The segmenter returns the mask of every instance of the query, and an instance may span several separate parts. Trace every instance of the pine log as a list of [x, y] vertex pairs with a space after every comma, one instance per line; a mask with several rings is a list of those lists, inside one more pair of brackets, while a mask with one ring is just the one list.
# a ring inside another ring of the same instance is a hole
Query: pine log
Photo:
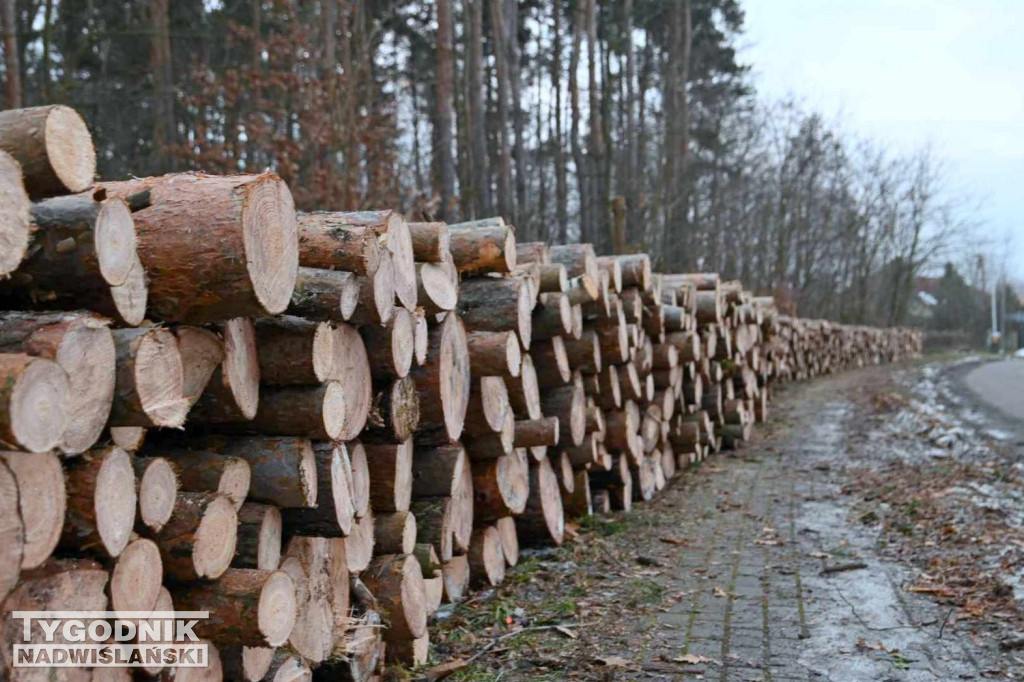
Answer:
[[355, 618], [352, 627], [337, 636], [334, 641], [333, 654], [330, 660], [318, 670], [318, 679], [321, 674], [327, 679], [339, 682], [368, 682], [374, 674], [383, 655], [382, 622], [378, 613], [374, 611], [367, 611]]
[[561, 264], [542, 264], [539, 266], [540, 272], [540, 293], [563, 293], [567, 291], [569, 287], [569, 280], [565, 266]]
[[144, 534], [147, 528], [157, 531], [169, 520], [175, 507], [179, 486], [179, 480], [177, 470], [177, 462], [173, 463], [164, 457], [154, 457], [150, 458], [133, 458], [132, 463], [138, 482], [138, 517], [136, 521], [137, 530]]
[[299, 261], [304, 267], [348, 271], [361, 275], [373, 275], [379, 266], [381, 257], [377, 234], [373, 228], [362, 224], [353, 224], [347, 220], [348, 213], [317, 212], [297, 214], [299, 249]]
[[351, 488], [352, 496], [352, 502], [356, 517], [359, 518], [367, 514], [370, 507], [370, 477], [368, 461], [364, 445], [358, 441], [350, 441], [347, 445], [352, 474]]
[[427, 497], [418, 499], [411, 503], [411, 511], [417, 519], [417, 541], [433, 546], [442, 563], [452, 559], [453, 553], [455, 519], [451, 497]]
[[149, 309], [156, 318], [171, 321], [201, 323], [243, 316], [256, 316], [281, 313], [288, 307], [298, 270], [298, 244], [294, 202], [286, 184], [275, 174], [212, 176], [199, 173], [183, 173], [103, 184], [111, 196], [123, 198], [148, 189], [152, 205], [133, 214], [138, 236], [138, 253], [149, 282]]
[[572, 519], [590, 516], [594, 513], [593, 509], [589, 475], [586, 470], [578, 469], [573, 472], [573, 488], [571, 492], [563, 492], [562, 503], [566, 517]]
[[249, 500], [286, 507], [314, 507], [317, 503], [317, 484], [315, 458], [312, 445], [309, 439], [297, 437], [207, 436], [202, 438], [188, 438], [186, 447], [174, 444], [153, 444], [152, 453], [174, 458], [190, 450], [212, 452], [220, 455], [238, 457], [249, 463], [251, 470]]
[[370, 475], [370, 505], [376, 512], [409, 511], [412, 491], [413, 442], [408, 440], [399, 444], [364, 444]]
[[530, 481], [530, 491], [526, 507], [522, 513], [516, 517], [516, 526], [520, 541], [530, 544], [551, 544], [560, 545], [564, 537], [564, 517], [558, 480], [552, 468], [549, 460], [546, 459], [530, 467], [529, 477]]
[[135, 521], [136, 507], [136, 480], [130, 456], [118, 447], [110, 447], [88, 452], [70, 464], [66, 469], [67, 511], [60, 544], [68, 549], [79, 550], [101, 550], [108, 556], [117, 558], [129, 542]]
[[231, 565], [236, 568], [275, 570], [279, 567], [282, 550], [283, 524], [281, 514], [277, 507], [250, 502], [245, 502], [238, 511], [238, 522], [236, 549]]
[[444, 264], [422, 263], [416, 263], [416, 272], [418, 301], [428, 315], [432, 315], [453, 310], [456, 306], [459, 295], [457, 286], [452, 280]]
[[[0, 488], [6, 497], [3, 506], [3, 512], [14, 511], [13, 518], [7, 518], [0, 529], [0, 539], [11, 542], [10, 551], [4, 550], [0, 559], [0, 594], [4, 594], [9, 572], [4, 564], [7, 558], [16, 553], [20, 555], [21, 569], [32, 569], [41, 565], [49, 558], [60, 540], [66, 512], [66, 495], [64, 474], [59, 458], [52, 453], [0, 452], [0, 458], [6, 466], [0, 472]], [[12, 537], [14, 526], [20, 529], [17, 533], [18, 539]], [[16, 488], [11, 489], [11, 474]]]
[[470, 572], [468, 558], [464, 555], [458, 555], [443, 563], [442, 572], [444, 584], [444, 600], [449, 603], [459, 603], [465, 598], [469, 589], [470, 577]]
[[363, 280], [351, 272], [320, 269], [300, 266], [291, 298], [287, 310], [289, 315], [316, 320], [325, 320], [339, 322], [348, 321], [353, 315], [360, 300]]
[[473, 518], [478, 524], [494, 521], [501, 517], [523, 513], [529, 493], [529, 484], [527, 459], [523, 451], [519, 450], [511, 454], [488, 460], [474, 461], [472, 465], [473, 485]]
[[386, 618], [389, 626], [384, 635], [387, 641], [398, 641], [418, 638], [426, 634], [426, 614], [423, 578], [419, 563], [414, 557], [406, 555], [386, 555], [375, 558], [361, 577], [377, 599]]
[[184, 395], [184, 371], [177, 341], [171, 332], [162, 328], [139, 328], [135, 329], [118, 329], [113, 332], [116, 352], [117, 374], [110, 422], [112, 426], [181, 427], [190, 406]]
[[464, 448], [460, 443], [432, 448], [417, 448], [412, 463], [412, 496], [416, 499], [427, 497], [453, 496], [457, 493], [464, 471], [470, 464]]
[[254, 322], [255, 342], [259, 367], [258, 377], [260, 382], [267, 385], [303, 385], [318, 384], [331, 378], [334, 368], [335, 353], [334, 348], [335, 337], [333, 329], [329, 324], [312, 322], [292, 316], [280, 316], [273, 318], [262, 318]]
[[407, 222], [398, 212], [390, 210], [364, 211], [341, 214], [349, 224], [363, 226], [372, 228], [390, 255], [394, 265], [395, 285], [394, 295], [403, 307], [411, 311], [417, 307], [417, 291], [415, 275], [413, 246]]
[[537, 375], [531, 355], [527, 353], [522, 356], [520, 375], [514, 378], [508, 379], [506, 383], [510, 404], [517, 417], [521, 418], [538, 419], [543, 417], [540, 392]]
[[399, 512], [383, 513], [376, 515], [374, 521], [375, 551], [379, 554], [412, 554], [415, 548], [417, 533], [415, 514], [405, 511]]
[[[234, 433], [256, 433], [281, 436], [295, 436], [304, 435], [317, 440], [341, 440], [352, 431], [346, 425], [346, 392], [341, 381], [330, 381], [314, 386], [294, 386], [264, 387], [261, 391], [257, 411], [253, 419], [216, 425], [212, 430]], [[196, 415], [196, 421], [201, 423], [206, 415]]]
[[30, 232], [30, 201], [24, 187], [21, 165], [5, 151], [0, 150], [0, 206], [0, 277], [8, 275], [18, 268], [26, 254]]
[[145, 440], [147, 429], [140, 427], [109, 427], [109, 434], [112, 444], [116, 445], [129, 452], [135, 452], [141, 448]]
[[175, 508], [171, 518], [159, 531], [153, 533], [153, 538], [160, 550], [165, 572], [171, 578], [182, 581], [215, 580], [230, 566], [235, 550], [237, 535], [237, 515], [231, 502], [225, 496], [215, 493], [196, 493], [182, 492], [177, 495]]
[[96, 172], [96, 156], [91, 136], [81, 116], [72, 108], [62, 105], [51, 105], [22, 109], [11, 109], [0, 113], [0, 149], [10, 154], [24, 169], [26, 191], [36, 200], [51, 196], [81, 192], [91, 186]]
[[415, 382], [411, 376], [389, 383], [377, 393], [364, 430], [360, 436], [368, 442], [400, 443], [412, 438], [420, 422], [420, 404]]
[[259, 679], [268, 682], [313, 682], [313, 673], [308, 662], [300, 656], [292, 654], [285, 649], [277, 649], [273, 654], [265, 674]]
[[559, 426], [559, 442], [568, 445], [579, 445], [582, 441], [585, 434], [586, 424], [586, 405], [584, 389], [581, 381], [575, 381], [568, 385], [546, 389], [541, 399], [544, 414], [558, 418]]
[[429, 330], [429, 349], [426, 363], [413, 369], [411, 374], [415, 380], [420, 400], [421, 429], [443, 429], [451, 441], [457, 441], [462, 433], [470, 394], [470, 365], [465, 328], [462, 321], [455, 315], [448, 315], [443, 322]]
[[325, 538], [313, 537], [295, 537], [289, 542], [281, 569], [292, 577], [295, 587], [297, 616], [293, 627], [288, 635], [289, 648], [314, 663], [320, 663], [329, 656], [332, 648], [335, 617], [333, 609], [334, 587], [333, 561], [332, 550], [335, 543]]
[[624, 400], [642, 401], [644, 398], [644, 386], [640, 378], [639, 373], [635, 364], [631, 362], [617, 366], [616, 369], [619, 375], [619, 383], [623, 398]]
[[597, 258], [597, 264], [600, 271], [608, 273], [611, 290], [616, 293], [622, 292], [623, 286], [623, 278], [621, 265], [617, 257], [613, 256], [602, 256]]
[[78, 454], [88, 449], [97, 441], [107, 421], [113, 399], [116, 368], [115, 348], [112, 335], [103, 319], [86, 312], [62, 313], [28, 313], [8, 312], [0, 315], [0, 352], [7, 353], [18, 352], [55, 361], [67, 374], [69, 392], [68, 409], [68, 422], [59, 446], [64, 454]]
[[178, 467], [178, 479], [183, 490], [194, 492], [218, 492], [226, 496], [232, 503], [236, 510], [240, 509], [249, 493], [252, 480], [252, 472], [249, 462], [240, 457], [225, 455], [203, 450], [182, 450], [173, 453], [173, 461]]
[[593, 246], [589, 244], [568, 244], [566, 245], [551, 245], [550, 250], [550, 262], [559, 263], [565, 266], [569, 277], [574, 278], [585, 275], [597, 281], [599, 269]]
[[222, 363], [225, 357], [223, 344], [219, 336], [210, 330], [199, 327], [182, 325], [174, 330], [183, 367], [183, 396], [190, 406], [195, 404], [205, 389], [214, 373]]
[[515, 422], [513, 413], [507, 409], [502, 423], [502, 427], [498, 432], [488, 431], [476, 436], [465, 435], [463, 439], [468, 454], [471, 460], [486, 460], [503, 456], [512, 452], [514, 445], [514, 436]]
[[522, 264], [536, 263], [541, 264], [546, 264], [550, 263], [550, 248], [548, 242], [544, 241], [528, 242], [517, 241], [516, 245], [517, 263]]
[[635, 457], [640, 455], [642, 451], [642, 444], [637, 436], [640, 426], [640, 410], [636, 403], [631, 400], [625, 400], [621, 410], [613, 410], [605, 412], [606, 428], [604, 444], [609, 450], [620, 451]]
[[519, 376], [522, 363], [522, 352], [515, 333], [511, 331], [469, 331], [467, 335], [467, 343], [472, 374], [478, 376], [497, 376], [511, 378]]
[[489, 525], [476, 531], [473, 536], [467, 556], [469, 561], [471, 585], [482, 586], [497, 586], [504, 582], [506, 565], [500, 533], [495, 526]]
[[215, 583], [198, 583], [173, 593], [176, 608], [185, 611], [208, 611], [208, 618], [199, 620], [194, 629], [195, 633], [218, 644], [238, 644], [252, 646], [278, 646], [286, 642], [296, 620], [297, 603], [295, 586], [290, 576], [282, 571], [231, 568], [225, 571]]
[[525, 279], [512, 277], [507, 279], [489, 278], [472, 279], [461, 282], [459, 289], [458, 311], [468, 330], [499, 331], [515, 330], [518, 334], [520, 342], [525, 349], [529, 349], [532, 336], [532, 311], [535, 303]]
[[22, 668], [14, 667], [13, 644], [50, 644], [58, 646], [72, 644], [63, 634], [63, 628], [57, 628], [49, 638], [44, 631], [41, 620], [35, 619], [28, 623], [29, 630], [26, 638], [23, 622], [10, 614], [15, 611], [105, 611], [108, 605], [106, 590], [109, 575], [97, 562], [81, 559], [52, 560], [41, 567], [25, 574], [4, 603], [4, 616], [0, 621], [0, 666], [5, 680], [13, 682], [26, 682], [30, 680], [89, 680], [88, 672], [72, 668], [54, 669]]
[[409, 223], [408, 226], [412, 243], [414, 257], [417, 262], [436, 263], [444, 261], [450, 251], [450, 233], [449, 226], [443, 222], [426, 222], [422, 223]]
[[220, 326], [224, 341], [224, 360], [214, 374], [190, 415], [192, 420], [204, 423], [226, 423], [252, 420], [257, 413], [259, 402], [260, 367], [254, 325], [248, 318], [234, 318]]
[[352, 474], [347, 449], [344, 444], [319, 443], [314, 446], [318, 487], [316, 507], [302, 508], [284, 508], [281, 513], [286, 533], [302, 536], [335, 537], [348, 535], [352, 529], [355, 518], [355, 509], [352, 500]]
[[572, 330], [572, 306], [569, 301], [569, 297], [559, 293], [547, 293], [540, 295], [538, 304], [533, 309], [531, 322], [532, 328], [531, 334], [533, 340], [549, 339], [553, 337], [569, 334]]
[[370, 366], [365, 345], [357, 330], [352, 326], [341, 324], [335, 328], [333, 347], [334, 353], [333, 370], [329, 379], [337, 381], [344, 391], [344, 409], [345, 415], [342, 428], [333, 438], [337, 440], [351, 440], [359, 435], [366, 423], [372, 403], [372, 383]]
[[150, 540], [139, 538], [130, 543], [118, 558], [111, 574], [109, 589], [112, 609], [121, 612], [148, 612], [155, 609], [162, 587], [163, 570], [159, 550], [156, 544]]
[[598, 279], [589, 275], [583, 274], [575, 277], [569, 275], [570, 279], [565, 293], [568, 298], [571, 305], [576, 306], [595, 302], [599, 300], [602, 294], [600, 283]]
[[327, 575], [332, 621], [332, 634], [335, 638], [338, 633], [342, 632], [350, 627], [353, 609], [351, 585], [352, 575], [349, 571], [345, 538], [334, 538], [329, 540], [330, 563], [327, 569]]
[[468, 437], [478, 437], [501, 432], [505, 423], [506, 415], [510, 408], [508, 392], [504, 380], [497, 376], [482, 376], [473, 380], [464, 427], [464, 434]]
[[61, 441], [69, 420], [70, 393], [67, 375], [57, 362], [41, 357], [36, 357], [22, 353], [2, 353], [0, 357], [0, 448], [33, 452], [42, 452], [56, 447]]
[[399, 307], [395, 312], [388, 324], [383, 326], [371, 325], [364, 326], [360, 330], [374, 378], [381, 379], [400, 379], [408, 375], [412, 365], [415, 341], [414, 330], [414, 315]]
[[578, 339], [564, 337], [563, 342], [568, 363], [572, 369], [587, 374], [595, 374], [601, 371], [602, 365], [601, 345], [597, 333], [592, 330], [585, 330]]
[[516, 420], [514, 445], [518, 448], [541, 446], [558, 446], [560, 433], [558, 417], [547, 417], [536, 420]]
[[597, 461], [599, 456], [599, 442], [595, 434], [591, 433], [587, 433], [582, 443], [578, 446], [561, 448], [561, 452], [565, 453], [569, 457], [571, 464], [575, 467], [586, 467]]
[[350, 323], [359, 325], [372, 324], [385, 324], [391, 319], [394, 309], [396, 279], [395, 268], [390, 253], [385, 252], [382, 256], [379, 267], [372, 275], [355, 278], [358, 285], [358, 299], [354, 308], [348, 319]]
[[562, 336], [556, 336], [548, 340], [540, 340], [535, 342], [530, 352], [540, 388], [559, 387], [569, 382], [573, 376]]
[[516, 264], [516, 246], [514, 229], [499, 218], [449, 225], [449, 250], [460, 273], [466, 274], [507, 273], [514, 271]]
[[429, 327], [425, 313], [422, 309], [418, 309], [415, 313], [414, 340], [414, 359], [417, 366], [421, 366], [426, 364], [429, 346]]
[[344, 538], [344, 546], [345, 558], [348, 570], [353, 573], [361, 573], [369, 564], [373, 555], [373, 549], [375, 540], [373, 531], [374, 527], [374, 520], [372, 512], [368, 510], [366, 514], [356, 520], [349, 535]]

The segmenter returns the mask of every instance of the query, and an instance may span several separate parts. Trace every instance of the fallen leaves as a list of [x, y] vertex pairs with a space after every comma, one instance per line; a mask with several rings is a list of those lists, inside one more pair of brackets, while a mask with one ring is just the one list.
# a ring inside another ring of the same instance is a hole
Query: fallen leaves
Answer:
[[695, 654], [689, 653], [690, 654], [681, 655], [671, 660], [674, 662], [688, 664], [696, 664], [709, 663], [717, 665], [720, 663], [714, 659]]
[[599, 657], [594, 660], [599, 664], [611, 667], [618, 667], [629, 668], [634, 667], [634, 662], [619, 656], [609, 656], [605, 657]]
[[725, 590], [717, 586], [713, 588], [713, 597], [728, 597], [729, 593]]

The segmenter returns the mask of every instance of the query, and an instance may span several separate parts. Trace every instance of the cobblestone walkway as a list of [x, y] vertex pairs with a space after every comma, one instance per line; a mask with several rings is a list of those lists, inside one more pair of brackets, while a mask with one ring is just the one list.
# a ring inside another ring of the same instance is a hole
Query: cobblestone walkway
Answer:
[[[682, 506], [689, 511], [680, 527], [660, 529], [688, 541], [674, 553], [674, 575], [666, 586], [678, 595], [674, 605], [659, 613], [644, 655], [645, 669], [636, 679], [707, 679], [738, 681], [834, 680], [840, 682], [895, 680], [956, 680], [988, 677], [998, 668], [983, 643], [972, 643], [949, 619], [949, 609], [904, 589], [916, 575], [907, 567], [879, 558], [874, 550], [877, 539], [851, 521], [838, 487], [856, 439], [850, 435], [857, 427], [846, 395], [852, 379], [842, 377], [818, 382], [782, 403], [781, 428], [735, 456], [711, 459], [703, 469], [669, 491], [656, 503], [658, 507]], [[827, 573], [822, 569], [863, 561], [866, 567]], [[671, 673], [662, 661], [682, 662], [692, 667]]]

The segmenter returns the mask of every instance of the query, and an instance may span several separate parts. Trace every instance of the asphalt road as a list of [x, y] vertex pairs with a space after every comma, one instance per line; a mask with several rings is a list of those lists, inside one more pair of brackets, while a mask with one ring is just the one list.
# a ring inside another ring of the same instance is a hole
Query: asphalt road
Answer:
[[966, 385], [983, 401], [994, 407], [1009, 417], [1020, 422], [1024, 422], [1024, 361], [1016, 358], [983, 364], [970, 371], [965, 378]]

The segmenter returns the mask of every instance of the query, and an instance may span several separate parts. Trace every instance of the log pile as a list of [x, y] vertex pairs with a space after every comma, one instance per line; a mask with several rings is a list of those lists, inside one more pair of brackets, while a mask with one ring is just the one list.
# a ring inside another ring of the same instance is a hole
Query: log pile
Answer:
[[[95, 184], [92, 141], [76, 113], [63, 106], [0, 113], [0, 264], [0, 408], [0, 594], [4, 643], [21, 633], [9, 614], [16, 609], [209, 610], [197, 632], [217, 653], [206, 679], [370, 679], [386, 665], [423, 663], [429, 650], [429, 619], [443, 602], [460, 602], [473, 587], [500, 585], [523, 545], [560, 544], [572, 536], [566, 520], [630, 507], [652, 496], [693, 463], [750, 439], [752, 423], [767, 420], [769, 398], [776, 385], [854, 367], [900, 360], [921, 351], [916, 331], [871, 329], [781, 316], [772, 302], [714, 274], [655, 274], [645, 253], [598, 257], [590, 244], [517, 243], [514, 228], [499, 217], [458, 224], [409, 222], [396, 211], [296, 213], [287, 185], [271, 172], [226, 177], [191, 173]], [[0, 659], [10, 680], [25, 672]]]

